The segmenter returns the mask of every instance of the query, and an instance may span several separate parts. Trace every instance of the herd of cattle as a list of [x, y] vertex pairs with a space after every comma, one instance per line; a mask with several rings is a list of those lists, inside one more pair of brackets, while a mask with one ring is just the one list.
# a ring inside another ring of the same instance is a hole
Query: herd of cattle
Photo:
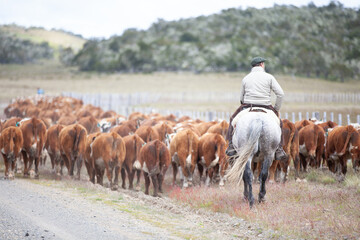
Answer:
[[[153, 184], [155, 197], [162, 189], [162, 183], [167, 170], [172, 164], [173, 176], [173, 184], [176, 184], [177, 171], [180, 172], [183, 188], [193, 184], [193, 176], [197, 166], [201, 181], [205, 169], [205, 185], [209, 186], [213, 181], [220, 179], [219, 185], [224, 185], [224, 177], [229, 164], [225, 151], [227, 147], [225, 137], [229, 125], [226, 120], [207, 122], [185, 116], [178, 118], [172, 114], [165, 116], [156, 113], [146, 114], [135, 112], [126, 117], [111, 111], [105, 111], [90, 104], [84, 105], [81, 100], [67, 97], [44, 97], [37, 99], [19, 99], [7, 106], [4, 112], [7, 118], [0, 123], [0, 147], [5, 166], [5, 178], [12, 178], [19, 167], [25, 176], [39, 177], [39, 166], [49, 155], [54, 173], [59, 176], [63, 175], [64, 164], [70, 176], [74, 176], [75, 164], [77, 171], [74, 178], [80, 179], [80, 172], [84, 161], [91, 182], [103, 185], [103, 175], [106, 173], [110, 186], [114, 190], [118, 188], [119, 173], [122, 179], [122, 187], [125, 188], [126, 175], [129, 183], [129, 189], [133, 189], [133, 181], [136, 173], [137, 178], [136, 187], [139, 187], [140, 176], [142, 172], [145, 179], [145, 194], [149, 193], [150, 177]], [[304, 120], [293, 123], [283, 118], [283, 147], [288, 156], [285, 161], [274, 161], [269, 171], [269, 180], [274, 182], [276, 173], [281, 173], [282, 181], [286, 180], [291, 159], [294, 165], [296, 178], [299, 178], [299, 171], [306, 171], [309, 165], [314, 168], [327, 166], [331, 172], [347, 173], [347, 161], [351, 158], [354, 169], [358, 169], [360, 165], [360, 132], [353, 125], [339, 126], [331, 121], [323, 122]], [[261, 166], [253, 162], [252, 168], [255, 174]]]

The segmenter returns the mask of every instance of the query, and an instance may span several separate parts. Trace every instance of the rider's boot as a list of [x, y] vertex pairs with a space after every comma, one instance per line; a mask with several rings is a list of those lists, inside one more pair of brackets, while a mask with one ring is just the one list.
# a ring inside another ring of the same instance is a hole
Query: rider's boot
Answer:
[[231, 157], [235, 155], [236, 153], [236, 149], [235, 151], [234, 147], [232, 143], [232, 140], [229, 140], [229, 144], [227, 149], [226, 150], [226, 155], [229, 157]]
[[281, 140], [278, 147], [275, 152], [275, 160], [278, 160], [283, 161], [287, 160], [288, 156], [284, 150], [283, 149], [283, 136], [281, 133]]
[[288, 156], [284, 150], [283, 149], [282, 145], [279, 144], [279, 145], [275, 153], [275, 158], [276, 160], [285, 161], [288, 157]]

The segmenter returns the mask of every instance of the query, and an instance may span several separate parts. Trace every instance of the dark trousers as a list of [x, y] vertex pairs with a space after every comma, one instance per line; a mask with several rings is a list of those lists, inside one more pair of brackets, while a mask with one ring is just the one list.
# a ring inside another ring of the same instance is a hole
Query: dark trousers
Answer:
[[[226, 135], [226, 140], [229, 140], [227, 141], [232, 142], [232, 137], [234, 129], [233, 128], [232, 123], [233, 119], [237, 116], [238, 113], [245, 109], [255, 107], [260, 107], [265, 108], [271, 110], [279, 117], [279, 114], [273, 106], [269, 105], [248, 104], [247, 104], [242, 104], [234, 113], [231, 117], [230, 119], [228, 131]], [[280, 141], [281, 147], [283, 142], [283, 137], [281, 135], [281, 143]], [[282, 130], [282, 122], [280, 118], [280, 126]]]

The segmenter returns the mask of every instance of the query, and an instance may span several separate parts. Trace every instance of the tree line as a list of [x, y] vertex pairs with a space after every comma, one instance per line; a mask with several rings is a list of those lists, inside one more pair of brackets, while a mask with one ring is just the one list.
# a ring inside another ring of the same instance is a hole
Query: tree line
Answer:
[[249, 71], [250, 67], [250, 60], [255, 56], [263, 56], [268, 59], [267, 70], [271, 72], [310, 77], [318, 77], [331, 80], [342, 81], [346, 79], [360, 79], [360, 9], [345, 8], [340, 2], [332, 1], [326, 6], [318, 7], [311, 3], [302, 7], [297, 7], [290, 5], [275, 5], [270, 8], [259, 9], [251, 8], [244, 9], [234, 8], [224, 10], [217, 14], [173, 21], [167, 21], [160, 19], [147, 30], [128, 29], [121, 35], [111, 37], [107, 39], [91, 39], [87, 41], [82, 49], [77, 53], [68, 48], [60, 51], [60, 59], [64, 64], [78, 66], [81, 71], [120, 72], [186, 71], [199, 72]]
[[360, 10], [345, 8], [338, 2], [331, 2], [328, 6], [318, 7], [311, 3], [303, 7], [297, 7], [289, 5], [275, 5], [271, 8], [262, 9], [248, 8], [243, 10], [233, 8], [225, 10], [218, 14], [174, 21], [165, 21], [160, 19], [144, 32], [134, 29], [128, 29], [120, 36], [116, 36], [103, 40], [89, 40], [84, 47], [73, 59], [73, 63], [83, 71], [128, 72], [178, 71], [210, 72], [215, 71], [249, 71], [249, 62], [255, 56], [263, 56], [269, 59], [267, 66], [269, 71], [273, 72], [311, 77], [320, 77], [332, 80], [359, 79], [360, 69]]
[[0, 31], [0, 64], [9, 64], [11, 63], [22, 64], [30, 62], [34, 62], [40, 59], [49, 59], [53, 58], [54, 52], [47, 42], [43, 42], [39, 44], [33, 42], [29, 40], [25, 40], [21, 39], [15, 37], [10, 34]]

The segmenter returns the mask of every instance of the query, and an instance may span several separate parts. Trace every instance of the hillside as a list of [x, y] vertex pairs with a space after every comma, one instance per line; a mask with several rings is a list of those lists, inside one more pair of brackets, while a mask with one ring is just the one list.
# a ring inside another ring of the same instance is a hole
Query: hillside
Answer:
[[160, 19], [145, 31], [139, 31], [135, 29], [129, 29], [120, 36], [115, 36], [101, 41], [93, 40], [87, 42], [84, 47], [75, 58], [76, 65], [83, 71], [124, 72], [181, 71], [204, 72], [235, 71], [249, 71], [249, 61], [255, 56], [260, 55], [269, 59], [268, 70], [272, 72], [311, 77], [318, 77], [332, 80], [359, 79], [360, 73], [360, 11], [343, 7], [339, 2], [332, 2], [328, 6], [316, 7], [313, 3], [303, 7], [297, 7], [289, 5], [276, 5], [272, 8], [258, 9], [253, 8], [241, 9], [227, 9], [218, 14], [168, 22]]
[[12, 24], [10, 25], [0, 25], [0, 31], [7, 33], [17, 38], [30, 41], [36, 43], [48, 42], [49, 46], [56, 49], [60, 47], [64, 48], [68, 48], [68, 47], [72, 48], [75, 52], [79, 51], [83, 46], [86, 40], [80, 36], [69, 33], [64, 31], [58, 30], [47, 30], [43, 28], [36, 27], [26, 28]]

